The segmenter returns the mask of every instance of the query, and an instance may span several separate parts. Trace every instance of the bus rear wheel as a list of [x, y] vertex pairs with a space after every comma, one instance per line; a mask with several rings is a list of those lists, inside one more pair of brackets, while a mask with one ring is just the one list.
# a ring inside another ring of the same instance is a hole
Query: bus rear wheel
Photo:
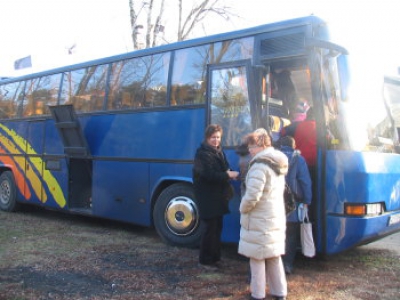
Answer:
[[13, 175], [11, 171], [5, 171], [1, 173], [0, 178], [0, 209], [4, 211], [15, 211], [18, 209], [18, 205], [16, 197], [16, 187]]
[[182, 183], [178, 183], [170, 186], [161, 193], [155, 204], [153, 212], [153, 219], [154, 225], [159, 235], [164, 242], [177, 246], [192, 247], [198, 246], [200, 241], [202, 228], [199, 216], [198, 206], [195, 199], [193, 189], [189, 184]]

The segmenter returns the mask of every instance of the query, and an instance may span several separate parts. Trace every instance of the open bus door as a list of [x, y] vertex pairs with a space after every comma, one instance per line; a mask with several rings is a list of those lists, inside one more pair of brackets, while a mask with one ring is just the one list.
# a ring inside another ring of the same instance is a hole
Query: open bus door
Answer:
[[64, 152], [67, 156], [68, 174], [69, 183], [68, 204], [70, 210], [87, 213], [91, 213], [92, 201], [92, 160], [86, 139], [85, 138], [81, 129], [79, 121], [72, 105], [58, 105], [49, 107], [64, 146]]

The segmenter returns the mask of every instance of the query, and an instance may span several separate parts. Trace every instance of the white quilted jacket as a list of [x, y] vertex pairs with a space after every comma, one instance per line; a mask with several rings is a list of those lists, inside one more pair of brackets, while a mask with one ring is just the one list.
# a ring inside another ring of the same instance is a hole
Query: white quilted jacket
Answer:
[[279, 175], [266, 164], [257, 162], [252, 165], [249, 170], [246, 179], [246, 191], [241, 201], [240, 208], [241, 218], [240, 222], [241, 226], [239, 246], [238, 252], [244, 256], [259, 259], [265, 259], [279, 256], [284, 254], [285, 250], [285, 241], [286, 219], [283, 196], [285, 178], [284, 176], [287, 172], [288, 161], [286, 155], [281, 152], [271, 147], [258, 153], [253, 157], [252, 161], [260, 158], [268, 158], [278, 163], [281, 168], [281, 174]]

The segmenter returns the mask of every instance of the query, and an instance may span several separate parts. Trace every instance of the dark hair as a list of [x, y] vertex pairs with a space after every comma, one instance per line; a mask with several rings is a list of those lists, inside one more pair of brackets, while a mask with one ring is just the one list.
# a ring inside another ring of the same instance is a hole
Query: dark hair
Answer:
[[205, 133], [205, 140], [206, 140], [212, 136], [215, 132], [221, 132], [221, 136], [223, 132], [223, 131], [222, 127], [220, 125], [216, 124], [211, 124], [206, 128]]
[[293, 148], [291, 149], [295, 149], [296, 145], [295, 143], [295, 139], [293, 137], [289, 136], [285, 136], [279, 139], [279, 144], [280, 148], [282, 146], [287, 146]]

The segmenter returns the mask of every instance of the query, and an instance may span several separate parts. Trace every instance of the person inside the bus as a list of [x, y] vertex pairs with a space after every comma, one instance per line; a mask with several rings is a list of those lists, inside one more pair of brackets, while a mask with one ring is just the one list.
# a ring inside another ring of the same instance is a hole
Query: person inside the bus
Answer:
[[291, 120], [291, 122], [300, 122], [305, 120], [307, 116], [307, 112], [310, 107], [305, 99], [301, 99], [300, 100], [297, 104], [295, 110], [290, 112]]
[[312, 184], [308, 168], [305, 160], [301, 155], [300, 151], [296, 150], [296, 144], [294, 139], [290, 136], [285, 136], [279, 140], [280, 150], [288, 157], [289, 165], [288, 173], [285, 177], [287, 183], [292, 191], [296, 196], [297, 205], [295, 210], [287, 215], [286, 220], [286, 236], [285, 255], [282, 257], [285, 271], [286, 274], [291, 274], [293, 270], [293, 266], [297, 250], [300, 246], [300, 222], [303, 218], [302, 214], [308, 207], [311, 203], [312, 197]]
[[285, 69], [279, 72], [272, 72], [272, 81], [271, 85], [272, 89], [271, 91], [272, 97], [281, 100], [282, 102], [283, 113], [285, 117], [289, 115], [290, 111], [293, 111], [294, 109], [293, 105], [295, 105], [297, 97], [297, 94], [295, 86], [291, 78], [291, 74], [290, 70]]
[[229, 164], [221, 146], [221, 142], [223, 131], [222, 126], [215, 124], [211, 124], [206, 128], [205, 133], [204, 140], [196, 152], [194, 160], [193, 173], [193, 179], [194, 191], [199, 207], [200, 217], [204, 225], [204, 229], [200, 243], [199, 262], [200, 266], [208, 270], [215, 270], [220, 267], [221, 253], [221, 235], [223, 227], [223, 216], [229, 212], [229, 201], [234, 195], [233, 188], [230, 183], [230, 180], [235, 180], [239, 176], [239, 172], [230, 170]]
[[314, 168], [316, 164], [316, 157], [317, 153], [316, 140], [317, 135], [316, 130], [316, 124], [315, 120], [313, 107], [310, 107], [307, 111], [305, 120], [300, 122], [293, 122], [289, 125], [281, 129], [281, 137], [286, 136], [292, 136], [295, 140], [297, 149], [299, 150], [305, 159], [309, 168]]
[[[286, 299], [287, 291], [287, 282], [281, 257], [285, 250], [285, 238], [286, 220], [283, 196], [285, 181], [284, 175], [287, 173], [288, 159], [281, 151], [275, 150], [272, 146], [271, 137], [264, 128], [256, 131], [246, 137], [249, 151], [252, 157], [246, 179], [246, 189], [239, 208], [241, 216], [240, 221], [241, 226], [238, 253], [249, 258], [251, 277], [250, 281], [251, 299], [265, 299], [266, 293], [266, 283], [269, 283], [269, 291], [273, 299]], [[265, 161], [271, 161], [278, 171], [272, 169]]]

